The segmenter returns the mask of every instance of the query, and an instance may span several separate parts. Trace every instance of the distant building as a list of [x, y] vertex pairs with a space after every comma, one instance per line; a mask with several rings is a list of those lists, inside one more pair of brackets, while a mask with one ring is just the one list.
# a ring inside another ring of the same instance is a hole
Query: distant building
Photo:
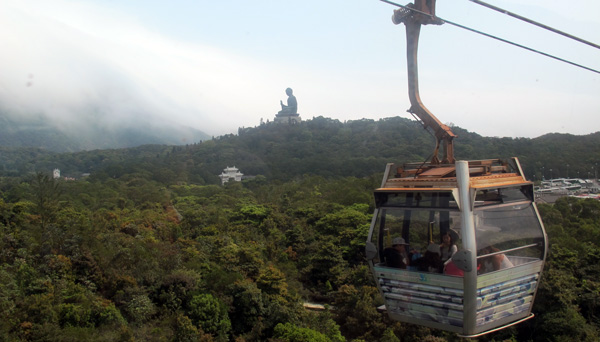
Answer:
[[233, 167], [226, 167], [223, 171], [219, 176], [221, 180], [223, 185], [229, 181], [232, 180], [239, 182], [242, 180], [243, 175], [235, 166]]
[[57, 168], [53, 170], [53, 178], [55, 179], [59, 179], [60, 177], [60, 169]]
[[582, 198], [591, 198], [600, 199], [600, 189], [594, 181], [589, 179], [569, 178], [557, 178], [555, 179], [545, 180], [541, 182], [541, 186], [535, 188], [534, 192], [537, 203], [544, 203], [553, 204], [558, 198], [568, 196]]

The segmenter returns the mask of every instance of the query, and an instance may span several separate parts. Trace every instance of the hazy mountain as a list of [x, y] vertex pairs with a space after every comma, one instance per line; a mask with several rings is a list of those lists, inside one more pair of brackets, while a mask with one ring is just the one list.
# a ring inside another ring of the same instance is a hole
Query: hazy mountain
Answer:
[[34, 147], [41, 148], [56, 152], [71, 152], [85, 150], [121, 148], [150, 144], [183, 145], [209, 139], [208, 135], [201, 131], [178, 123], [166, 122], [160, 122], [156, 120], [133, 120], [117, 122], [103, 122], [99, 116], [92, 112], [75, 119], [71, 118], [67, 121], [56, 121], [43, 115], [33, 115], [17, 117], [7, 115], [0, 112], [0, 146], [9, 147]]

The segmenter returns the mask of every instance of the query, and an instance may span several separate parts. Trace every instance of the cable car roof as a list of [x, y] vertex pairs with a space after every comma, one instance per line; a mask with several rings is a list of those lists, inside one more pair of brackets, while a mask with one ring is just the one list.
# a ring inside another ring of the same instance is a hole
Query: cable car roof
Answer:
[[[456, 173], [455, 165], [438, 165], [427, 163], [418, 164], [410, 163], [397, 168], [394, 175], [393, 172], [394, 164], [390, 164], [389, 168], [386, 172], [388, 176], [382, 184], [375, 192], [444, 191], [450, 191], [457, 188]], [[469, 161], [470, 187], [476, 189], [500, 188], [521, 185], [533, 185], [533, 183], [525, 179], [517, 160], [512, 158], [511, 163], [507, 163], [497, 159], [485, 160]]]

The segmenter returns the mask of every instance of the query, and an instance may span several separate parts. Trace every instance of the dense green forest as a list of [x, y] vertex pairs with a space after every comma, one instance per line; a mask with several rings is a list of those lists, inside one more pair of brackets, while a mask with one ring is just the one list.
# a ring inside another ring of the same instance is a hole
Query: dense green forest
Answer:
[[[2, 149], [2, 176], [0, 180], [0, 341], [389, 341], [460, 341], [454, 334], [390, 321], [375, 308], [382, 303], [364, 258], [364, 245], [374, 207], [372, 192], [378, 185], [386, 162], [423, 160], [430, 153], [433, 139], [411, 121], [398, 118], [378, 121], [365, 120], [344, 123], [319, 117], [299, 125], [240, 129], [239, 134], [185, 146], [143, 146], [139, 148], [56, 154], [36, 149]], [[479, 341], [597, 341], [600, 337], [600, 202], [564, 197], [552, 205], [539, 206], [552, 245], [534, 308], [535, 318], [524, 323], [480, 338]], [[592, 169], [600, 134], [580, 137], [550, 135], [536, 139], [491, 139], [458, 130], [457, 156], [467, 159], [518, 156], [526, 170], [529, 162], [559, 168], [559, 157], [574, 167]], [[220, 186], [217, 175], [229, 164], [257, 177]], [[64, 175], [76, 176], [76, 180], [54, 180], [49, 173], [59, 167]], [[327, 304], [324, 311], [308, 311], [303, 306], [304, 301]], [[551, 145], [562, 146], [550, 155]]]

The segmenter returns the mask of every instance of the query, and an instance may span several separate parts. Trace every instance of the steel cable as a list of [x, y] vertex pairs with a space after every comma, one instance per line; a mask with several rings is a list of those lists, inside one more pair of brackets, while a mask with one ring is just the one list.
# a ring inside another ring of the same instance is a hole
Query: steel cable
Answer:
[[[600, 71], [590, 68], [574, 62], [540, 51], [517, 43], [492, 35], [448, 20], [435, 16], [438, 19], [446, 23], [493, 39], [539, 54], [571, 65], [576, 66], [589, 71], [600, 74]], [[413, 8], [395, 3], [388, 0], [380, 0], [380, 1], [396, 6], [433, 18], [435, 17], [430, 14], [414, 9]]]

